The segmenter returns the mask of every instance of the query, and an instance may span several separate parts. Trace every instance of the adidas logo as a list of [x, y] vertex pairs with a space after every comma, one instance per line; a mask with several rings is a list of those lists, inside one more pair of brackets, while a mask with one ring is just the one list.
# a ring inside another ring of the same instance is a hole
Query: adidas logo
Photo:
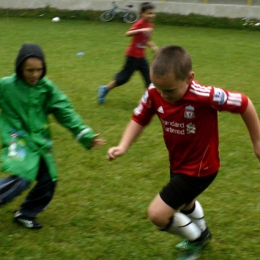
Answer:
[[163, 114], [164, 112], [163, 108], [162, 107], [161, 105], [157, 110], [158, 112]]

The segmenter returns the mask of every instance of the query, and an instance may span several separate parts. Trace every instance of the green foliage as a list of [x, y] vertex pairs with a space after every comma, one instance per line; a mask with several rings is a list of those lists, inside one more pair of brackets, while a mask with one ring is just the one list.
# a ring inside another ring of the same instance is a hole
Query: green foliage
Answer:
[[[184, 15], [164, 13], [158, 13], [155, 20], [156, 24], [172, 25], [177, 26], [207, 27], [211, 28], [234, 29], [260, 30], [260, 26], [256, 26], [254, 25], [260, 22], [254, 19], [230, 18], [225, 18], [199, 15], [192, 13], [188, 15]], [[97, 21], [102, 12], [89, 10], [84, 11], [80, 10], [61, 10], [53, 8], [46, 6], [45, 8], [33, 9], [22, 10], [8, 9], [0, 9], [0, 17], [4, 18], [11, 17], [35, 18], [40, 17], [43, 19], [50, 19], [56, 16], [60, 17], [61, 19], [93, 21]], [[122, 22], [120, 19], [116, 19], [114, 20]]]
[[11, 17], [35, 18], [39, 17], [49, 19], [58, 16], [62, 19], [69, 19], [93, 21], [99, 18], [100, 12], [92, 11], [83, 11], [79, 10], [73, 11], [63, 10], [59, 10], [48, 6], [44, 8], [34, 9], [17, 10], [13, 9], [0, 9], [0, 17], [6, 18]]
[[[52, 23], [50, 19], [43, 19], [38, 15], [32, 18], [0, 18], [0, 77], [13, 74], [15, 58], [21, 45], [25, 42], [35, 42], [42, 46], [46, 54], [48, 70], [47, 75], [71, 100], [75, 108], [85, 121], [89, 125], [107, 141], [107, 146], [89, 151], [85, 150], [71, 137], [69, 132], [57, 124], [51, 116], [51, 126], [54, 138], [56, 161], [59, 173], [59, 183], [53, 200], [47, 209], [38, 217], [44, 226], [43, 230], [35, 231], [27, 230], [12, 223], [12, 215], [23, 200], [26, 192], [5, 207], [1, 207], [0, 226], [0, 245], [1, 259], [8, 260], [71, 260], [129, 260], [170, 260], [175, 258], [177, 253], [173, 246], [180, 241], [178, 237], [159, 231], [148, 220], [146, 211], [151, 200], [168, 181], [168, 157], [162, 137], [161, 127], [156, 117], [139, 139], [131, 148], [126, 155], [112, 162], [106, 161], [106, 152], [108, 148], [117, 144], [134, 108], [137, 104], [144, 91], [143, 81], [137, 72], [127, 84], [114, 90], [108, 94], [106, 104], [97, 105], [97, 87], [106, 84], [121, 67], [124, 61], [124, 51], [130, 39], [123, 35], [130, 25], [120, 22], [105, 23], [94, 21], [63, 19], [58, 23]], [[221, 167], [219, 175], [212, 185], [198, 198], [204, 208], [206, 220], [213, 234], [213, 238], [202, 254], [201, 260], [247, 260], [260, 258], [258, 235], [260, 230], [258, 219], [260, 210], [259, 195], [259, 164], [253, 152], [250, 139], [240, 116], [227, 113], [219, 113]], [[180, 45], [188, 49], [193, 59], [195, 78], [203, 84], [221, 86], [231, 90], [238, 90], [248, 95], [260, 112], [258, 81], [260, 59], [259, 40], [259, 33], [254, 31], [175, 26], [156, 23], [153, 39], [159, 46], [174, 44]], [[147, 50], [148, 61], [152, 59], [151, 51]], [[75, 56], [80, 51], [86, 54], [82, 56]]]
[[[193, 13], [186, 16], [176, 14], [172, 14], [158, 13], [156, 19], [156, 23], [158, 22], [162, 24], [174, 25], [183, 26], [207, 27], [216, 28], [235, 29], [239, 29], [248, 28], [244, 26], [243, 27], [244, 21], [240, 19], [221, 18], [208, 16], [206, 16], [198, 15]], [[257, 26], [256, 29], [258, 28]]]

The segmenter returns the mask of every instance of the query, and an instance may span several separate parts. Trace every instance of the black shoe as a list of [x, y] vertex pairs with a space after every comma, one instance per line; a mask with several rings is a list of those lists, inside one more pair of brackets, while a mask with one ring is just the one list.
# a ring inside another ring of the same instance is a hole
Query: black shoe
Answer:
[[32, 229], [38, 229], [42, 228], [42, 227], [41, 223], [35, 221], [35, 218], [28, 217], [24, 215], [23, 215], [20, 213], [15, 212], [14, 217], [14, 221], [27, 228]]

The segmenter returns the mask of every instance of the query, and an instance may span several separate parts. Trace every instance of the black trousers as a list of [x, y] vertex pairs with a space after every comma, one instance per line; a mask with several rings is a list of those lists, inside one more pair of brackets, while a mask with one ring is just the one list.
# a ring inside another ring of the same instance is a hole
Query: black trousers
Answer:
[[141, 75], [142, 74], [145, 84], [145, 88], [147, 88], [150, 84], [151, 82], [149, 72], [149, 65], [145, 57], [141, 58], [136, 58], [128, 56], [126, 56], [126, 61], [124, 66], [122, 70], [115, 76], [116, 86], [119, 86], [125, 84], [130, 78], [135, 71], [140, 71]]
[[[45, 209], [50, 202], [53, 197], [55, 190], [56, 185], [57, 181], [52, 181], [51, 177], [45, 162], [42, 158], [40, 161], [40, 165], [36, 181], [37, 181], [35, 185], [30, 191], [21, 205], [19, 211], [23, 214], [29, 217], [34, 217]], [[12, 201], [15, 197], [19, 195], [30, 186], [31, 183], [26, 180], [14, 175], [7, 178], [0, 180], [0, 205], [2, 205]]]

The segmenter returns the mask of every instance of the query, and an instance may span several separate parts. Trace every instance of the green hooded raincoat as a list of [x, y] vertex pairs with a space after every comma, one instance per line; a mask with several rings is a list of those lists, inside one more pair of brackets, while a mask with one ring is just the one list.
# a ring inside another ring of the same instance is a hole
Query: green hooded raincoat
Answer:
[[92, 129], [85, 125], [80, 117], [74, 110], [69, 100], [51, 81], [44, 77], [34, 86], [27, 85], [16, 73], [11, 76], [0, 79], [0, 108], [2, 111], [0, 119], [2, 140], [2, 171], [17, 175], [29, 181], [33, 181], [36, 179], [39, 167], [39, 161], [41, 157], [45, 160], [53, 180], [57, 180], [57, 173], [53, 153], [53, 144], [50, 129], [48, 115], [53, 114], [54, 116], [61, 125], [69, 129], [76, 138], [85, 148], [89, 149], [94, 136]]

